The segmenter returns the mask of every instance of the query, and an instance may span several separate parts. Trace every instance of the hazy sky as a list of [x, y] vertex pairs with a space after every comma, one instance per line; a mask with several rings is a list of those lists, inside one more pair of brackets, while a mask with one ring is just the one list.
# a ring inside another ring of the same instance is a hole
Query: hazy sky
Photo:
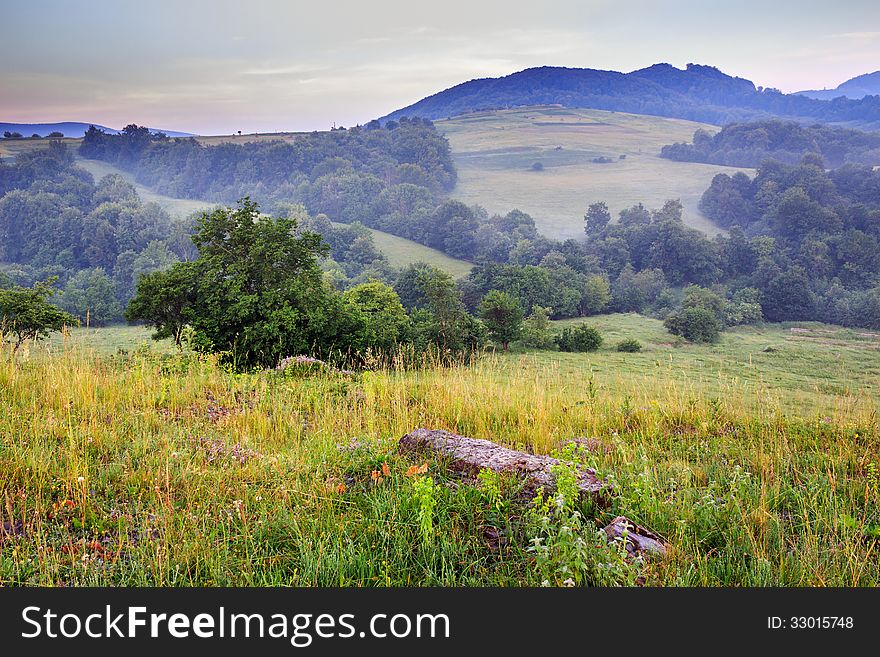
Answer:
[[835, 86], [852, 76], [880, 69], [880, 0], [727, 0], [722, 2], [686, 0], [507, 0], [503, 2], [474, 0], [245, 1], [0, 0], [0, 18], [4, 26], [0, 49], [0, 120], [21, 122], [90, 121], [118, 128], [129, 122], [206, 134], [237, 131], [307, 130], [362, 123], [470, 78], [503, 75], [531, 66], [552, 65], [629, 71], [662, 61], [681, 67], [690, 62], [713, 64], [728, 73], [787, 91]]

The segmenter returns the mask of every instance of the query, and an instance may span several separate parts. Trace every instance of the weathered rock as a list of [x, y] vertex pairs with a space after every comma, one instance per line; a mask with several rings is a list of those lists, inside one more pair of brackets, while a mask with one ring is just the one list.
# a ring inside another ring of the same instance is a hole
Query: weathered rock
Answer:
[[[535, 489], [542, 486], [549, 494], [556, 489], [555, 477], [551, 470], [554, 465], [558, 465], [560, 461], [549, 456], [533, 455], [510, 449], [487, 440], [468, 438], [442, 430], [432, 430], [420, 428], [402, 437], [399, 442], [399, 451], [404, 452], [421, 452], [430, 451], [449, 458], [453, 469], [476, 477], [481, 469], [488, 469], [498, 472], [510, 472], [523, 477], [530, 488]], [[582, 496], [597, 499], [607, 496], [611, 490], [611, 485], [598, 479], [594, 470], [587, 468], [578, 468], [578, 487]]]
[[648, 556], [664, 556], [667, 551], [667, 543], [657, 534], [632, 522], [624, 516], [617, 516], [604, 529], [609, 541], [620, 540], [625, 540], [625, 548], [628, 554], [634, 557], [644, 553]]

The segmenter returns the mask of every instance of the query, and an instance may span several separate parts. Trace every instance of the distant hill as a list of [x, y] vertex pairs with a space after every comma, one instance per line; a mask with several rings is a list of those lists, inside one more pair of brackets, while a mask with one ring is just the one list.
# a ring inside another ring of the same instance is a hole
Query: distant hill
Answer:
[[861, 75], [853, 78], [839, 85], [836, 89], [814, 90], [809, 90], [797, 92], [798, 94], [816, 99], [829, 100], [843, 96], [852, 99], [861, 99], [868, 95], [880, 95], [880, 70], [875, 72]]
[[[6, 131], [19, 133], [26, 137], [31, 137], [34, 133], [44, 137], [53, 132], [61, 132], [65, 137], [78, 138], [83, 136], [91, 124], [109, 134], [119, 134], [119, 130], [91, 123], [77, 122], [37, 123], [33, 124], [0, 122], [0, 135]], [[150, 128], [151, 132], [162, 132], [170, 137], [183, 137], [194, 136], [190, 133]]]
[[415, 116], [435, 120], [480, 111], [542, 105], [558, 105], [569, 108], [590, 108], [685, 119], [720, 125], [732, 122], [777, 117], [809, 122], [838, 123], [870, 129], [880, 129], [880, 97], [861, 100], [824, 101], [755, 86], [751, 81], [727, 75], [714, 67], [690, 64], [683, 70], [667, 64], [657, 64], [650, 67], [628, 73], [580, 68], [548, 67], [531, 68], [503, 77], [472, 80], [433, 95], [383, 117], [381, 121], [397, 119], [403, 116]]

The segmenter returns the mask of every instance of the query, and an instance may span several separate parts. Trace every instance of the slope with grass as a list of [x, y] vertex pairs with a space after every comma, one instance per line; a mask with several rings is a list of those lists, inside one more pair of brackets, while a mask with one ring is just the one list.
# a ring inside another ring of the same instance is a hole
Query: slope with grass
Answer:
[[[713, 133], [719, 128], [688, 121], [612, 112], [545, 107], [477, 113], [435, 122], [439, 131], [449, 139], [458, 173], [458, 183], [451, 196], [471, 204], [480, 204], [492, 212], [505, 213], [515, 207], [534, 216], [540, 231], [553, 238], [577, 238], [583, 236], [583, 216], [590, 202], [605, 201], [615, 216], [621, 210], [641, 201], [651, 207], [660, 207], [667, 199], [680, 198], [684, 206], [684, 222], [711, 234], [719, 232], [718, 228], [701, 214], [698, 208], [699, 199], [716, 173], [742, 170], [717, 165], [671, 162], [658, 157], [663, 145], [683, 140], [690, 141], [698, 127]], [[598, 163], [593, 160], [605, 157], [611, 162]], [[533, 170], [534, 163], [541, 163], [543, 170]]]
[[[344, 374], [316, 368], [287, 376], [273, 371], [231, 375], [208, 357], [149, 351], [100, 356], [75, 333], [41, 356], [36, 348], [16, 362], [0, 358], [0, 475], [7, 528], [0, 550], [0, 583], [7, 585], [295, 585], [354, 586], [563, 584], [570, 579], [579, 585], [834, 586], [879, 585], [880, 487], [876, 378], [880, 362], [875, 336], [852, 334], [818, 325], [738, 330], [717, 347], [667, 345], [656, 324], [630, 315], [593, 318], [609, 339], [636, 336], [648, 346], [644, 354], [618, 354], [606, 346], [594, 354], [531, 353], [484, 357], [472, 363]], [[588, 450], [565, 452], [614, 484], [609, 506], [566, 503], [561, 512], [527, 509], [514, 479], [488, 477], [477, 487], [429, 456], [414, 461], [397, 453], [396, 440], [417, 426], [441, 428], [541, 454], [552, 453], [574, 437], [590, 437]], [[668, 538], [672, 550], [664, 559], [629, 562], [616, 547], [604, 548], [596, 530], [622, 514]], [[116, 328], [107, 337], [120, 343]]]
[[[385, 254], [393, 266], [401, 267], [413, 262], [423, 261], [436, 266], [457, 278], [466, 276], [473, 266], [471, 263], [450, 257], [439, 251], [412, 241], [370, 228], [377, 248]], [[132, 174], [102, 161], [79, 158], [76, 164], [91, 172], [96, 179], [109, 174], [118, 174], [134, 185], [143, 202], [156, 202], [172, 215], [183, 216], [213, 208], [217, 204], [204, 201], [175, 198], [159, 194], [134, 180]]]

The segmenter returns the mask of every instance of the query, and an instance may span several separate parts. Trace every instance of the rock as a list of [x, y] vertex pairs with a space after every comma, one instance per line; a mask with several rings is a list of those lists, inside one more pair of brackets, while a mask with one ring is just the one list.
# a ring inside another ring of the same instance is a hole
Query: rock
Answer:
[[660, 536], [649, 530], [634, 523], [623, 516], [618, 516], [608, 525], [603, 530], [610, 541], [619, 540], [625, 540], [625, 548], [629, 556], [634, 557], [645, 553], [649, 556], [664, 556], [667, 552], [667, 544]]
[[[487, 440], [468, 438], [442, 430], [432, 430], [420, 428], [402, 437], [399, 442], [399, 452], [421, 452], [430, 451], [449, 458], [453, 469], [475, 477], [481, 469], [489, 469], [500, 473], [511, 472], [525, 479], [529, 488], [534, 490], [541, 486], [548, 493], [555, 491], [555, 477], [550, 469], [561, 462], [553, 457], [529, 454], [507, 448]], [[600, 500], [608, 496], [611, 491], [611, 485], [598, 479], [594, 470], [578, 467], [578, 487], [582, 496]]]

